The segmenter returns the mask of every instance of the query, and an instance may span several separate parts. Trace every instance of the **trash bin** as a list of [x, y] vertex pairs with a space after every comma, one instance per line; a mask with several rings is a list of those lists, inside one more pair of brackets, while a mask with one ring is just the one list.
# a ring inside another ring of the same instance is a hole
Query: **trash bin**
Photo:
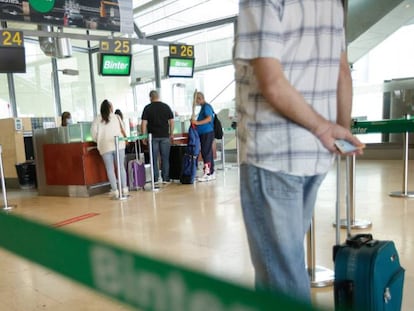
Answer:
[[28, 189], [35, 188], [36, 186], [36, 172], [35, 163], [32, 161], [27, 161], [23, 163], [16, 164], [16, 169], [18, 177], [19, 184], [22, 189]]

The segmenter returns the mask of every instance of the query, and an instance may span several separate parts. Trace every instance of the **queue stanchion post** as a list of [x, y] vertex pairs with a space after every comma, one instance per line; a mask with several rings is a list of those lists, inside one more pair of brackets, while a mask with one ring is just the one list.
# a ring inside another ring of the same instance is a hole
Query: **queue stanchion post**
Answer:
[[221, 149], [222, 165], [222, 169], [225, 170], [225, 151], [224, 144], [225, 146], [225, 141], [224, 136], [225, 138], [224, 132], [223, 135], [221, 139]]
[[239, 145], [238, 128], [237, 126], [235, 130], [236, 144], [236, 151], [237, 163], [237, 167], [240, 167], [240, 158]]
[[[349, 190], [346, 195], [347, 205], [349, 208], [349, 218], [341, 219], [339, 223], [341, 228], [348, 228], [348, 222], [350, 222], [350, 227], [353, 229], [364, 229], [372, 227], [372, 222], [368, 220], [358, 219], [355, 218], [355, 193], [356, 177], [355, 179], [356, 173], [356, 155], [346, 156], [346, 169], [348, 173], [347, 175], [348, 177], [346, 181]], [[335, 221], [334, 225], [335, 227], [337, 223]]]
[[[341, 173], [341, 156], [339, 153], [336, 158], [336, 192], [335, 213], [335, 223], [340, 223], [340, 204], [341, 184], [341, 177], [340, 179]], [[336, 240], [336, 245], [340, 245], [340, 226], [335, 226]]]
[[119, 141], [120, 137], [119, 136], [115, 136], [115, 142], [116, 162], [117, 167], [118, 187], [118, 194], [119, 194], [117, 199], [119, 200], [123, 200], [127, 199], [128, 196], [123, 194], [122, 189], [121, 167], [121, 165], [124, 165], [124, 163], [121, 164], [120, 161], [120, 156]]
[[224, 132], [223, 135], [221, 139], [220, 140], [221, 149], [220, 147], [221, 157], [221, 168], [218, 168], [218, 170], [223, 170], [224, 172], [225, 168], [225, 159], [224, 142]]
[[154, 172], [153, 168], [154, 162], [152, 144], [152, 135], [150, 132], [148, 135], [149, 157], [150, 159], [151, 184], [151, 188], [153, 192], [160, 191], [158, 190], [160, 189], [155, 187]]
[[334, 272], [327, 268], [320, 266], [316, 266], [315, 244], [316, 246], [315, 237], [315, 221], [313, 215], [310, 227], [307, 234], [307, 269], [310, 279], [310, 283], [311, 287], [319, 288], [324, 287], [332, 286], [334, 279]]
[[2, 155], [2, 145], [0, 145], [0, 166], [1, 180], [1, 184], [3, 196], [3, 204], [2, 209], [5, 211], [9, 211], [17, 207], [16, 205], [9, 205], [8, 202], [7, 198], [4, 173]]
[[[414, 192], [410, 191], [408, 191], [408, 173], [409, 145], [409, 133], [407, 130], [404, 134], [404, 144], [403, 153], [404, 151], [403, 158], [403, 182], [402, 191], [395, 191], [390, 193], [391, 198], [392, 197], [398, 197], [413, 198], [414, 196]], [[406, 115], [406, 119], [409, 119], [409, 115]]]

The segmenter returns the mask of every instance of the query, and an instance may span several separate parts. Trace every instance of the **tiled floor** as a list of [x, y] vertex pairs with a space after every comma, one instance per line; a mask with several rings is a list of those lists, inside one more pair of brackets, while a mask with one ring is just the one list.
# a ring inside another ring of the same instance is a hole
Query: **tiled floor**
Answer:
[[[36, 191], [8, 191], [7, 196], [9, 203], [18, 205], [12, 213], [39, 220], [51, 225], [89, 213], [97, 213], [98, 215], [68, 224], [63, 227], [82, 234], [110, 241], [156, 257], [179, 263], [225, 279], [251, 286], [253, 277], [240, 210], [237, 166], [232, 166], [224, 171], [218, 171], [216, 181], [191, 185], [172, 184], [163, 187], [157, 192], [148, 191], [132, 192], [127, 201], [110, 200], [105, 194], [87, 198], [78, 198], [38, 196]], [[414, 275], [414, 200], [389, 197], [389, 192], [402, 189], [402, 161], [389, 160], [385, 161], [359, 160], [356, 169], [356, 219], [371, 220], [374, 226], [368, 230], [378, 239], [393, 239], [399, 251], [402, 264], [406, 269], [403, 310], [408, 311], [414, 310]], [[11, 311], [51, 310], [55, 311], [80, 310], [131, 310], [125, 306], [70, 281], [44, 268], [0, 249], [0, 310]], [[335, 218], [335, 166], [323, 183], [319, 194], [315, 215], [315, 252], [317, 265], [332, 269], [332, 246], [335, 242], [335, 230], [332, 224]], [[316, 305], [331, 309], [333, 305], [332, 287], [313, 288], [313, 299]], [[414, 189], [414, 182], [409, 181], [409, 189]], [[342, 229], [342, 239], [346, 235]]]

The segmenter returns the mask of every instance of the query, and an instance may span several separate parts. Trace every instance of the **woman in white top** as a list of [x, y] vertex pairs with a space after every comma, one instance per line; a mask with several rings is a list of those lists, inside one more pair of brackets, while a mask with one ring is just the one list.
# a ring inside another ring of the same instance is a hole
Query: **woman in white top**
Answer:
[[[100, 111], [100, 115], [96, 117], [92, 124], [91, 133], [93, 138], [97, 143], [97, 148], [104, 161], [108, 178], [111, 185], [111, 189], [110, 196], [117, 198], [119, 195], [117, 185], [117, 180], [115, 172], [117, 168], [116, 164], [115, 135], [120, 137], [125, 136], [125, 131], [123, 122], [120, 120], [119, 116], [114, 114], [112, 103], [105, 99], [101, 104]], [[121, 178], [121, 185], [123, 194], [128, 194], [128, 188], [126, 182], [126, 172], [123, 164], [125, 159], [125, 141], [119, 141], [119, 155]]]

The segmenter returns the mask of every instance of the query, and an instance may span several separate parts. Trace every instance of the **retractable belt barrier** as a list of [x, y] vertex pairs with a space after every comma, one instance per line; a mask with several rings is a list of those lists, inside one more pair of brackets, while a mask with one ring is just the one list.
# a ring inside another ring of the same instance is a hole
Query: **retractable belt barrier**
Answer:
[[395, 191], [390, 193], [390, 196], [395, 197], [414, 197], [414, 192], [408, 192], [408, 160], [409, 138], [409, 133], [414, 131], [414, 118], [407, 114], [403, 118], [390, 120], [372, 121], [354, 121], [352, 127], [352, 131], [354, 134], [377, 133], [404, 133], [403, 164], [404, 167], [403, 172], [403, 187], [402, 191]]
[[352, 125], [351, 130], [353, 134], [358, 134], [381, 133], [395, 133], [414, 132], [414, 117], [413, 119], [405, 117], [401, 119], [395, 119], [372, 121], [362, 121], [354, 120]]
[[220, 311], [268, 311], [287, 310], [316, 311], [312, 306], [295, 301], [283, 295], [275, 294], [263, 291], [255, 291], [246, 287], [239, 286], [180, 266], [156, 259], [104, 242], [81, 236], [63, 229], [56, 229], [36, 221], [32, 221], [12, 214], [0, 213], [0, 246], [31, 261], [42, 265], [69, 278], [112, 298], [144, 311], [199, 311], [203, 310]]

